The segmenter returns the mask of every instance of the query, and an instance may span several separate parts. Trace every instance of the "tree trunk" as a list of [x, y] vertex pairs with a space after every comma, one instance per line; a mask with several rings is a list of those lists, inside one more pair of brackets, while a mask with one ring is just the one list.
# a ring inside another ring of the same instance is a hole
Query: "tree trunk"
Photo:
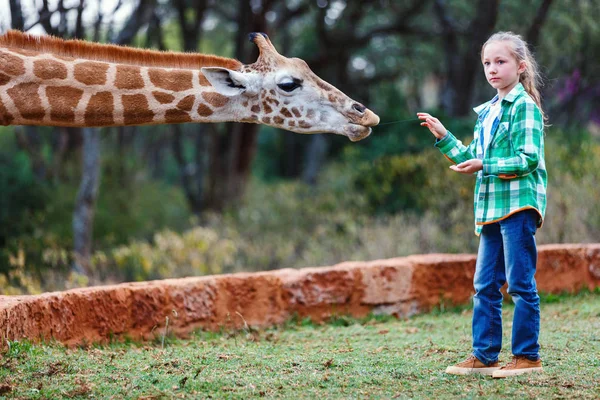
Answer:
[[88, 275], [90, 271], [90, 260], [92, 249], [92, 237], [95, 206], [99, 187], [100, 165], [100, 136], [99, 129], [95, 128], [83, 128], [82, 176], [74, 210], [73, 219], [74, 261], [73, 260], [72, 270], [82, 274]]

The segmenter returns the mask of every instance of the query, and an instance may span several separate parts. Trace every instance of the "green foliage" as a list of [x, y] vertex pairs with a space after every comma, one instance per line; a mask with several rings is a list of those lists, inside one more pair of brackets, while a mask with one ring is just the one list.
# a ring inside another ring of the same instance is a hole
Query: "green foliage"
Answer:
[[236, 251], [235, 244], [229, 240], [219, 238], [215, 232], [206, 228], [198, 227], [180, 234], [167, 230], [155, 234], [151, 244], [144, 241], [134, 241], [127, 245], [120, 246], [107, 252], [96, 252], [93, 257], [94, 274], [104, 280], [108, 279], [123, 281], [140, 281], [172, 277], [195, 276], [221, 273], [223, 265], [231, 264]]

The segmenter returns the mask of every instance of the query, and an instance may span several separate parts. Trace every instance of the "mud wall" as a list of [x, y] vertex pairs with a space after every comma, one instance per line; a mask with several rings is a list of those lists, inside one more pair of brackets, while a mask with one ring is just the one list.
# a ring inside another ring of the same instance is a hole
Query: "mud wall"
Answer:
[[[133, 283], [78, 289], [32, 296], [0, 296], [0, 337], [3, 342], [25, 338], [32, 340], [57, 340], [68, 345], [102, 342], [115, 338], [149, 339], [163, 334], [167, 316], [170, 330], [181, 337], [198, 328], [213, 330], [248, 326], [262, 327], [281, 323], [295, 315], [321, 320], [338, 313], [358, 317], [371, 313], [407, 316], [426, 311], [440, 304], [455, 305], [468, 303], [473, 293], [472, 282], [475, 266], [475, 255], [431, 254], [365, 262], [348, 262], [329, 267], [306, 268], [298, 270], [288, 269], [259, 273], [246, 273]], [[538, 271], [536, 275], [539, 291], [549, 293], [576, 292], [584, 288], [593, 289], [600, 286], [600, 243], [587, 245], [548, 245], [539, 247]]]

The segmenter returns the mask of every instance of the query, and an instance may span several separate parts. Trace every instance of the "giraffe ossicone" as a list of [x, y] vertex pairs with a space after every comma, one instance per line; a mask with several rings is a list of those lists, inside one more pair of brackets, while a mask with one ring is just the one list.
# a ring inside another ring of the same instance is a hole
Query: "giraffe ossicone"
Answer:
[[35, 125], [80, 127], [134, 125], [149, 125], [192, 122], [205, 123], [232, 121], [264, 124], [299, 133], [332, 133], [344, 135], [354, 142], [371, 134], [371, 127], [379, 123], [378, 116], [314, 74], [303, 60], [281, 56], [265, 34], [250, 34], [250, 39], [258, 46], [260, 53], [256, 63], [245, 65], [234, 59], [198, 54], [163, 52], [87, 42], [79, 40], [65, 40], [48, 36], [35, 36], [17, 31], [9, 31], [0, 37], [0, 125]]

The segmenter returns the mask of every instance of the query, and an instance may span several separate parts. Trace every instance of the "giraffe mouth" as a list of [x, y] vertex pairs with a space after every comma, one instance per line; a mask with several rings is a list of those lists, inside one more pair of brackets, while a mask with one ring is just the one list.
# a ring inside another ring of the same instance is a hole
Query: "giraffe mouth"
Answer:
[[343, 127], [344, 135], [348, 137], [352, 142], [356, 142], [366, 138], [371, 134], [372, 130], [370, 127], [353, 123], [349, 123], [349, 124]]

